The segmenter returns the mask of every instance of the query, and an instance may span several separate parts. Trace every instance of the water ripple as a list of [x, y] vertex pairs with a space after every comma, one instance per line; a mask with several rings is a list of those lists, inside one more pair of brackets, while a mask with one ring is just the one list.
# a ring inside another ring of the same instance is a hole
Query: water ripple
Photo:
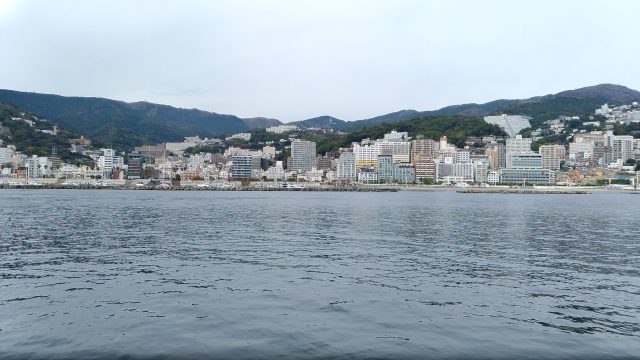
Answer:
[[526, 358], [636, 357], [640, 352], [640, 231], [635, 224], [640, 206], [635, 198], [624, 194], [595, 194], [585, 197], [469, 195], [450, 193], [262, 193], [0, 190], [0, 324], [0, 358], [46, 357], [121, 358], [165, 356], [257, 358], [390, 358], [441, 357]]

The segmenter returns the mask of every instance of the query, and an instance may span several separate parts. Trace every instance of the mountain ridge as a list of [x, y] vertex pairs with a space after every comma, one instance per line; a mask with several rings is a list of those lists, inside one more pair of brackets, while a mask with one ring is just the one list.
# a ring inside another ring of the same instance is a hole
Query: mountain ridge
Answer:
[[[262, 117], [245, 118], [196, 109], [187, 109], [143, 101], [127, 102], [97, 97], [70, 97], [52, 94], [42, 94], [0, 89], [0, 101], [12, 104], [23, 110], [43, 116], [65, 127], [83, 134], [106, 146], [132, 146], [169, 141], [179, 141], [186, 136], [220, 137], [231, 134], [283, 124], [280, 120]], [[559, 116], [591, 113], [605, 102], [615, 105], [640, 101], [640, 92], [621, 85], [611, 84], [600, 84], [524, 99], [501, 99], [479, 104], [475, 103], [452, 105], [435, 110], [421, 111], [406, 109], [366, 119], [347, 121], [328, 115], [286, 123], [304, 128], [329, 128], [349, 132], [376, 125], [401, 121], [419, 117], [439, 115], [450, 116], [457, 115], [478, 117], [502, 113], [527, 115], [532, 117], [532, 126], [536, 126], [543, 121]]]
[[[503, 113], [528, 115], [534, 117], [533, 125], [537, 125], [542, 122], [561, 115], [571, 115], [575, 112], [591, 113], [599, 106], [607, 102], [614, 102], [618, 104], [629, 103], [640, 100], [640, 92], [621, 85], [604, 83], [560, 92], [555, 94], [550, 94], [522, 99], [499, 99], [484, 103], [471, 103], [452, 105], [435, 110], [420, 111], [414, 110], [403, 110], [367, 119], [348, 121], [342, 126], [333, 128], [340, 130], [354, 131], [365, 127], [390, 122], [400, 121], [422, 116], [447, 115], [481, 116], [494, 115]], [[315, 127], [310, 125], [318, 122], [313, 118], [291, 123], [303, 127]], [[543, 109], [548, 106], [552, 109]]]

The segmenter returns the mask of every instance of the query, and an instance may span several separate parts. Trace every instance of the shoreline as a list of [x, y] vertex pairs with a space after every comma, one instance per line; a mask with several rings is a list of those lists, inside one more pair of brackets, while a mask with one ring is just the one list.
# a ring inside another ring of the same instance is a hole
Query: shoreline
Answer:
[[29, 189], [30, 190], [112, 190], [135, 191], [221, 191], [225, 192], [234, 191], [284, 191], [327, 192], [398, 192], [399, 188], [379, 187], [343, 186], [325, 186], [293, 187], [288, 188], [280, 187], [256, 186], [165, 186], [145, 186], [107, 185], [102, 186], [90, 185], [68, 185], [52, 184], [30, 185], [25, 184], [17, 185], [12, 185], [0, 184], [0, 189], [21, 190]]
[[204, 184], [187, 184], [174, 186], [148, 185], [138, 185], [124, 182], [117, 184], [98, 185], [94, 184], [63, 184], [56, 182], [29, 184], [24, 183], [14, 184], [0, 183], [0, 189], [13, 189], [18, 190], [22, 189], [39, 190], [86, 190], [169, 191], [285, 191], [312, 192], [398, 192], [402, 191], [425, 192], [454, 192], [466, 194], [589, 194], [597, 192], [637, 194], [637, 190], [629, 189], [582, 186], [569, 187], [561, 186], [511, 187], [507, 186], [487, 187], [465, 187], [422, 185], [392, 185], [366, 184], [337, 186], [333, 185], [309, 184], [295, 184], [295, 187], [284, 187], [265, 184], [244, 186], [236, 184], [232, 185]]

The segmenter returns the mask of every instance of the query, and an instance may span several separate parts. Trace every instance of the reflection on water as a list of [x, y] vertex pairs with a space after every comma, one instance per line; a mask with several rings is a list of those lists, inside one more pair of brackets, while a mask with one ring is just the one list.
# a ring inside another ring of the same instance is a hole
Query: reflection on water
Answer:
[[253, 358], [290, 357], [456, 357], [543, 358], [636, 356], [640, 353], [640, 229], [637, 225], [638, 199], [625, 194], [596, 194], [585, 196], [470, 194], [406, 192], [394, 193], [267, 193], [44, 190], [5, 190], [0, 192], [0, 357], [63, 356], [94, 357], [176, 355]]

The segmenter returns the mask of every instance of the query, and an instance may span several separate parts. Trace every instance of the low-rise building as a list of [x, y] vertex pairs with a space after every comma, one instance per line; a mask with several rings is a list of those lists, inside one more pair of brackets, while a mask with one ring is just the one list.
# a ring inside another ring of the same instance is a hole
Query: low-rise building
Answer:
[[458, 163], [438, 161], [435, 165], [435, 176], [437, 181], [443, 181], [445, 177], [454, 177], [462, 179], [461, 181], [468, 182], [473, 182], [475, 173], [475, 165], [472, 163]]
[[529, 168], [510, 168], [506, 169], [500, 169], [499, 174], [501, 184], [502, 183], [513, 183], [524, 184], [528, 183], [547, 184], [554, 184], [556, 179], [554, 171], [547, 169], [537, 168], [539, 169]]
[[271, 133], [281, 134], [287, 132], [294, 131], [298, 129], [298, 127], [294, 125], [277, 125], [279, 126], [268, 127], [264, 130]]
[[363, 183], [367, 183], [371, 184], [379, 182], [378, 181], [377, 173], [374, 167], [366, 167], [364, 168], [359, 168], [357, 178], [358, 176], [358, 182]]

